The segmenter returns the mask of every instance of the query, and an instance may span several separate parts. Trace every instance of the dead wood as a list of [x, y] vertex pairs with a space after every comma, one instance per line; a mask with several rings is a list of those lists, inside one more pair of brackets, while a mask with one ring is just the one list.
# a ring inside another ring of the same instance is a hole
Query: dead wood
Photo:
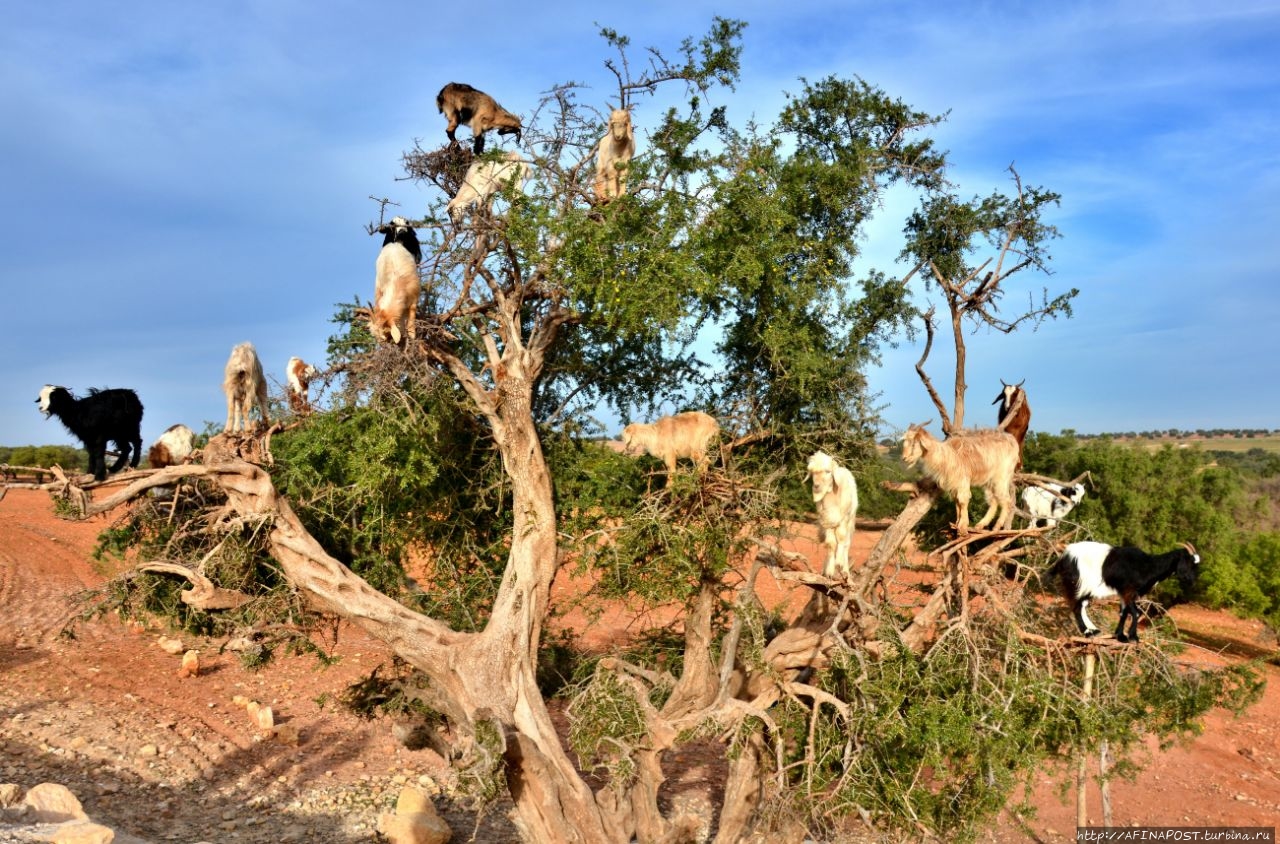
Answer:
[[138, 565], [137, 571], [174, 574], [187, 579], [192, 583], [192, 588], [181, 592], [180, 597], [183, 602], [198, 609], [209, 611], [235, 609], [253, 600], [252, 596], [238, 591], [225, 589], [215, 585], [207, 577], [181, 564], [158, 561]]

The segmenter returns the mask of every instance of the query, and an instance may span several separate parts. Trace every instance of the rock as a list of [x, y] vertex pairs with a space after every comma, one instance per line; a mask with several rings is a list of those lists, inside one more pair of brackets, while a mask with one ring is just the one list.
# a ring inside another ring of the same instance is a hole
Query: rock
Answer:
[[265, 732], [270, 732], [274, 726], [274, 715], [271, 706], [261, 706], [254, 715], [254, 720], [259, 730]]
[[61, 824], [54, 832], [50, 840], [52, 844], [111, 844], [115, 839], [115, 832], [108, 827], [99, 824], [86, 821], [79, 821]]
[[185, 646], [181, 640], [160, 636], [157, 640], [157, 645], [168, 654], [177, 655], [184, 652]]
[[179, 671], [178, 676], [182, 678], [199, 676], [199, 652], [196, 650], [189, 650], [183, 655], [181, 667]]
[[277, 742], [289, 746], [297, 746], [300, 742], [300, 736], [298, 728], [291, 724], [284, 724], [275, 726], [272, 732], [272, 737]]
[[159, 752], [157, 745], [153, 744], [147, 744], [139, 748], [137, 756], [149, 758], [158, 756]]
[[21, 787], [13, 783], [0, 784], [0, 808], [8, 808], [16, 805], [21, 801], [22, 795], [22, 791]]
[[435, 814], [433, 809], [431, 813], [391, 814], [385, 813], [380, 816], [376, 830], [388, 839], [391, 844], [444, 844], [450, 840], [452, 832], [446, 823]]
[[412, 787], [406, 786], [400, 790], [396, 805], [395, 814], [404, 815], [430, 812], [434, 814], [434, 807], [427, 795], [420, 790]]
[[56, 823], [71, 820], [87, 820], [87, 816], [83, 810], [81, 803], [71, 791], [64, 786], [53, 783], [42, 783], [27, 791], [21, 804], [30, 807], [32, 814], [26, 819], [38, 822], [51, 822]]

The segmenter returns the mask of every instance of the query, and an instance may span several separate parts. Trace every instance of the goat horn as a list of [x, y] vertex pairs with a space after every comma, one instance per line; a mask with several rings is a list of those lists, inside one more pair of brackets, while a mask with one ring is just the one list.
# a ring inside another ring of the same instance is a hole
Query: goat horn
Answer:
[[1199, 557], [1198, 553], [1193, 545], [1189, 542], [1183, 542], [1182, 547], [1184, 548], [1195, 557]]
[[1000, 379], [1001, 382], [1004, 387], [1006, 387], [1011, 386], [1002, 380], [1004, 379]]
[[1020, 388], [1025, 382], [1025, 378], [1019, 382], [1016, 386]]

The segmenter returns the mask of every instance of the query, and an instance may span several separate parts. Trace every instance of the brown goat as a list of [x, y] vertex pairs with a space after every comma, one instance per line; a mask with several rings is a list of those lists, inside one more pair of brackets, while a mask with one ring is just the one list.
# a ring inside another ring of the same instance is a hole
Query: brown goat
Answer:
[[1019, 447], [1018, 470], [1022, 467], [1022, 448], [1029, 426], [1031, 411], [1025, 392], [1022, 388], [1025, 379], [1014, 385], [1010, 385], [1001, 380], [1003, 387], [992, 404], [1000, 403], [997, 419], [997, 429], [1006, 431], [1016, 439]]
[[451, 143], [457, 145], [455, 131], [459, 125], [468, 125], [473, 133], [473, 151], [477, 156], [484, 151], [484, 133], [491, 129], [497, 129], [499, 135], [515, 134], [517, 143], [521, 139], [522, 127], [520, 118], [503, 108], [489, 95], [467, 84], [451, 82], [444, 86], [438, 94], [436, 100], [438, 111], [447, 117], [446, 133]]
[[957, 510], [956, 528], [961, 535], [968, 532], [968, 504], [971, 497], [971, 486], [982, 486], [988, 501], [988, 510], [974, 527], [978, 529], [985, 528], [1000, 510], [1000, 516], [995, 523], [995, 530], [1011, 527], [1014, 512], [1012, 480], [1018, 458], [1017, 441], [1006, 432], [989, 429], [955, 432], [942, 441], [937, 440], [919, 425], [911, 425], [903, 437], [902, 458], [909, 467], [922, 459], [924, 471], [955, 499]]

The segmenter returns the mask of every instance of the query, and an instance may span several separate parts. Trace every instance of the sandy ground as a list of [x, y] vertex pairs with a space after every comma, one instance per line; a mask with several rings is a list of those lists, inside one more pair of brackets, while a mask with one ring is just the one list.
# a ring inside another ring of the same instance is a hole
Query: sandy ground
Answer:
[[[75, 639], [59, 636], [74, 611], [70, 599], [108, 574], [89, 554], [103, 520], [76, 524], [56, 519], [45, 493], [12, 489], [0, 503], [0, 781], [28, 787], [46, 779], [66, 783], [78, 794], [90, 816], [149, 841], [287, 841], [352, 842], [373, 840], [372, 824], [406, 783], [432, 791], [457, 840], [514, 841], [515, 832], [498, 811], [477, 820], [445, 798], [450, 775], [434, 752], [406, 750], [394, 739], [389, 723], [360, 721], [326, 698], [389, 658], [382, 646], [344, 625], [333, 645], [339, 665], [321, 669], [313, 657], [283, 657], [267, 671], [249, 672], [232, 653], [218, 653], [219, 642], [187, 642], [202, 653], [199, 677], [179, 678], [179, 659], [155, 645], [163, 629], [132, 627], [111, 618], [75, 626]], [[1216, 713], [1207, 719], [1202, 736], [1168, 750], [1149, 749], [1148, 765], [1136, 780], [1112, 785], [1115, 824], [1274, 826], [1280, 810], [1280, 669], [1266, 665], [1269, 684], [1264, 700], [1240, 718]], [[1200, 643], [1188, 658], [1211, 664], [1243, 654], [1277, 656], [1275, 642], [1261, 625], [1195, 607], [1179, 607], [1173, 613], [1184, 634]], [[1074, 797], [1059, 797], [1058, 786], [1071, 772], [1046, 769], [1033, 796], [1038, 815], [1025, 823], [1006, 814], [982, 838], [992, 841], [1059, 841], [1074, 837]], [[233, 697], [239, 695], [273, 706], [278, 721], [297, 729], [301, 740], [295, 747], [261, 738]], [[583, 641], [604, 648], [649, 619], [621, 613], [582, 633]], [[672, 759], [683, 791], [707, 790], [710, 767], [693, 756]], [[805, 598], [764, 574], [766, 600], [798, 605]], [[860, 531], [852, 557], [863, 559], [878, 535]], [[800, 536], [791, 547], [816, 555], [811, 538]], [[1091, 822], [1102, 821], [1096, 790], [1090, 796]], [[561, 602], [577, 588], [566, 580], [556, 585]]]

